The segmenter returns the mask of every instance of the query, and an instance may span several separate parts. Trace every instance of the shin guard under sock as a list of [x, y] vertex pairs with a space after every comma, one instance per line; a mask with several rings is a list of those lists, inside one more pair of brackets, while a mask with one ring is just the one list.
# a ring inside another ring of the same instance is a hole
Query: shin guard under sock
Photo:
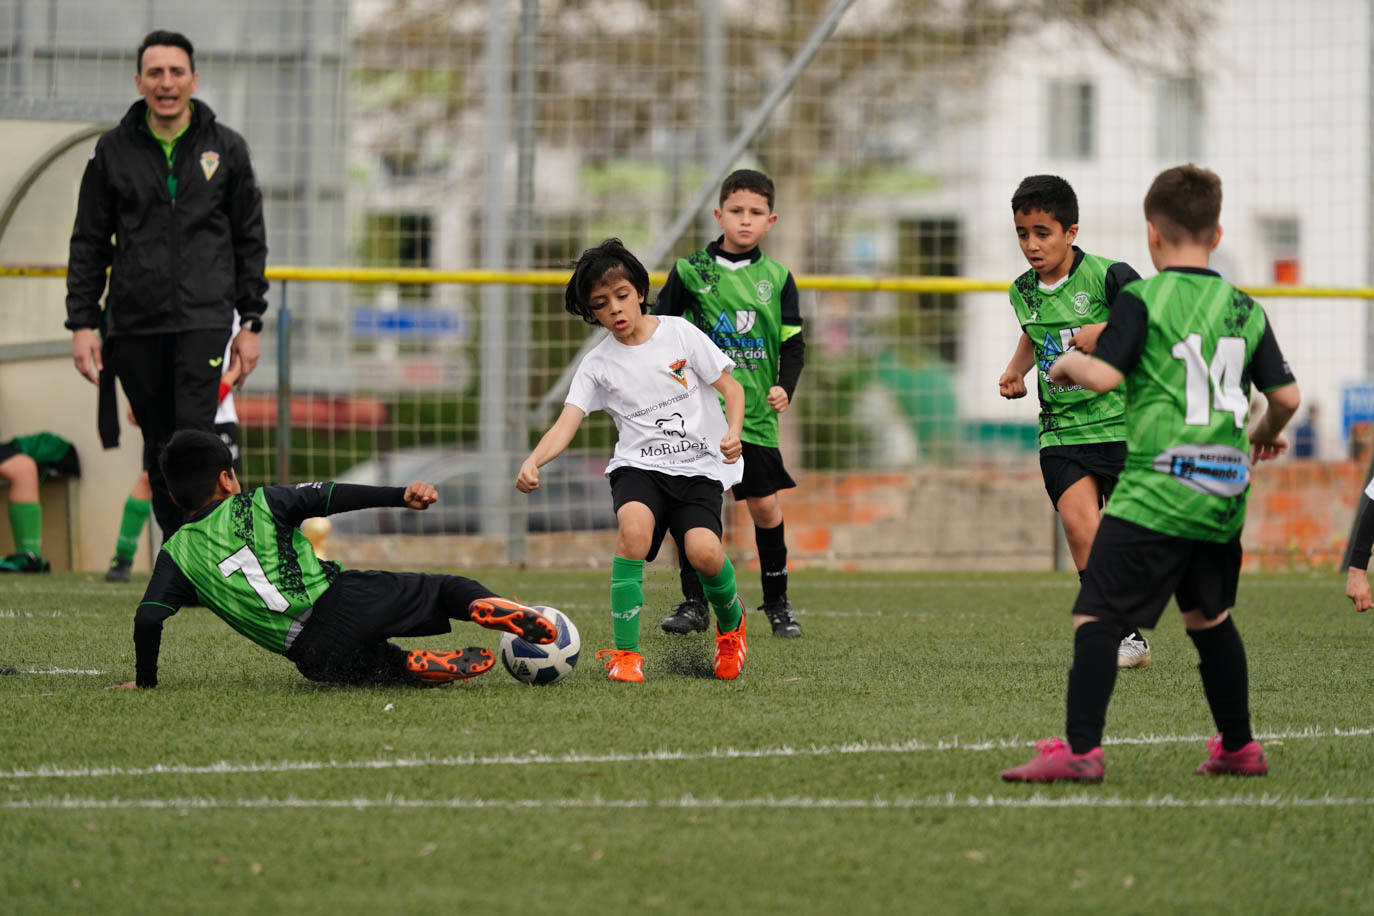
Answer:
[[613, 559], [610, 595], [614, 645], [616, 649], [639, 652], [640, 609], [643, 603], [642, 581], [644, 560], [630, 560], [615, 555]]
[[739, 601], [734, 567], [727, 555], [720, 570], [715, 576], [709, 577], [702, 575], [701, 579], [705, 593], [717, 619], [718, 630], [722, 633], [732, 631], [739, 626], [743, 610]]
[[1208, 629], [1187, 631], [1199, 654], [1199, 669], [1205, 694], [1217, 728], [1221, 734], [1223, 750], [1237, 751], [1252, 740], [1248, 702], [1248, 667], [1242, 640], [1232, 618], [1228, 616], [1224, 622]]
[[1076, 629], [1074, 635], [1074, 661], [1069, 673], [1066, 712], [1066, 735], [1074, 754], [1086, 753], [1101, 744], [1106, 712], [1117, 673], [1117, 650], [1121, 637], [1120, 629], [1115, 625], [1099, 620], [1091, 620]]
[[128, 497], [125, 502], [115, 551], [116, 556], [131, 561], [137, 549], [139, 538], [151, 511], [151, 501]]
[[41, 556], [42, 526], [42, 510], [39, 502], [9, 502], [9, 515], [16, 552], [27, 552]]
[[761, 579], [764, 603], [769, 604], [786, 599], [788, 583], [787, 554], [784, 525], [780, 522], [775, 528], [755, 528], [756, 543], [761, 569]]

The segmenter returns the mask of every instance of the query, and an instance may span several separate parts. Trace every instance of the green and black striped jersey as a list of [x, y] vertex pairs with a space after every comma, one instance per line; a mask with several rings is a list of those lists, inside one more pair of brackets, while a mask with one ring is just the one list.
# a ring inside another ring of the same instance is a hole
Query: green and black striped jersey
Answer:
[[1054, 289], [1043, 288], [1034, 269], [1018, 277], [1008, 292], [1016, 317], [1033, 348], [1040, 406], [1040, 447], [1093, 443], [1116, 442], [1124, 440], [1124, 396], [1118, 391], [1099, 395], [1079, 385], [1056, 386], [1049, 379], [1049, 366], [1069, 348], [1069, 341], [1083, 325], [1107, 321], [1118, 291], [1128, 283], [1140, 278], [1129, 265], [1086, 253], [1074, 246], [1075, 259], [1070, 271]]
[[155, 686], [162, 622], [183, 606], [201, 603], [237, 631], [270, 652], [285, 653], [309, 617], [312, 608], [341, 572], [337, 564], [320, 560], [298, 526], [307, 518], [364, 508], [403, 505], [404, 488], [311, 482], [295, 486], [271, 486], [233, 495], [202, 508], [163, 545], [134, 621], [139, 686]]
[[779, 447], [778, 413], [769, 406], [766, 395], [772, 386], [781, 385], [791, 399], [803, 360], [799, 298], [792, 273], [757, 248], [737, 255], [721, 251], [718, 240], [676, 263], [654, 306], [655, 313], [689, 318], [736, 364], [731, 375], [744, 386], [746, 398], [742, 440], [756, 445]]
[[1133, 282], [1122, 291], [1093, 355], [1123, 372], [1128, 452], [1125, 467], [1103, 512], [1170, 536], [1224, 543], [1239, 535], [1243, 527], [1250, 477], [1248, 426], [1251, 383], [1264, 393], [1295, 382], [1262, 307], [1210, 270], [1169, 267], [1150, 279]]

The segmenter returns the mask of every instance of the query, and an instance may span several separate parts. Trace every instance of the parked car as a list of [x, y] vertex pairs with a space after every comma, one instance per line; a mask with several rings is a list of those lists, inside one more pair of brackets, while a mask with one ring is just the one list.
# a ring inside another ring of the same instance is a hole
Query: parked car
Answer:
[[397, 534], [475, 534], [481, 531], [481, 493], [484, 488], [509, 487], [513, 506], [524, 500], [530, 532], [616, 528], [609, 487], [604, 476], [606, 461], [565, 455], [541, 469], [541, 488], [528, 495], [520, 494], [503, 474], [495, 473], [491, 463], [479, 452], [437, 448], [415, 448], [389, 452], [355, 466], [337, 477], [336, 482], [400, 487], [418, 479], [433, 484], [439, 492], [438, 502], [422, 512], [405, 509], [371, 509], [331, 516], [332, 532], [342, 536]]

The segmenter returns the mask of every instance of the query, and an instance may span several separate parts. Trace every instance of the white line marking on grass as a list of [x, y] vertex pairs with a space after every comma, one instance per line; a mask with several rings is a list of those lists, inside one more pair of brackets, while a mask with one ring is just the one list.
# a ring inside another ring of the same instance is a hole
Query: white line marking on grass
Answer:
[[[1017, 738], [964, 742], [957, 738], [935, 742], [861, 743], [799, 747], [715, 748], [705, 751], [665, 750], [629, 753], [586, 753], [571, 751], [558, 754], [530, 753], [482, 756], [472, 755], [351, 760], [317, 760], [232, 763], [225, 760], [205, 765], [179, 764], [156, 764], [144, 767], [107, 766], [69, 768], [45, 764], [33, 769], [0, 770], [0, 779], [121, 777], [157, 775], [227, 775], [339, 770], [380, 770], [434, 767], [446, 767], [655, 762], [677, 762], [711, 760], [818, 757], [854, 754], [1005, 750], [1031, 746], [1035, 743]], [[1295, 740], [1329, 738], [1357, 738], [1374, 736], [1374, 727], [1315, 729], [1257, 734], [1259, 740]], [[1204, 744], [1206, 735], [1150, 735], [1104, 739], [1104, 745], [1141, 745]]]
[[209, 797], [142, 799], [53, 797], [0, 802], [0, 808], [12, 810], [169, 809], [495, 809], [518, 810], [543, 809], [784, 809], [799, 810], [964, 809], [996, 808], [1027, 809], [1052, 808], [1313, 808], [1374, 806], [1374, 798], [1326, 796], [1303, 798], [1269, 793], [1193, 799], [1169, 795], [1135, 798], [1082, 792], [1065, 796], [1048, 796], [1038, 792], [1028, 797], [935, 795], [922, 798], [902, 797], [893, 798], [769, 797], [736, 799], [684, 797], [658, 800], [646, 799], [567, 798], [539, 799], [413, 799], [396, 796], [342, 799], [288, 797], [284, 798], [220, 799]]
[[29, 668], [27, 669], [19, 669], [21, 673], [35, 675], [101, 675], [107, 673], [102, 670], [90, 669], [46, 668]]

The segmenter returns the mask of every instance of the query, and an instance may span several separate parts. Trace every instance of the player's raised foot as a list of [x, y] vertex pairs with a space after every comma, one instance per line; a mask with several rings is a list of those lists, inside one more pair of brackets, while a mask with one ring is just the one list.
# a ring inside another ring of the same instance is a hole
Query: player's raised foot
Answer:
[[407, 653], [406, 668], [410, 675], [423, 683], [438, 684], [456, 680], [464, 680], [484, 673], [495, 664], [495, 655], [489, 650], [477, 647], [469, 647], [461, 651], [414, 650]]
[[31, 552], [21, 552], [8, 555], [0, 562], [0, 573], [46, 573], [50, 571], [50, 563], [39, 554]]
[[735, 679], [740, 675], [747, 656], [747, 648], [745, 619], [741, 610], [740, 622], [737, 628], [722, 634], [717, 623], [716, 638], [716, 649], [713, 666], [715, 675], [718, 679]]
[[1001, 774], [1004, 781], [1013, 782], [1038, 782], [1071, 781], [1093, 783], [1102, 782], [1104, 771], [1104, 761], [1102, 747], [1097, 747], [1083, 754], [1074, 754], [1069, 746], [1060, 738], [1049, 738], [1036, 742], [1037, 756], [1021, 766], [1005, 771]]
[[802, 636], [802, 629], [793, 607], [788, 599], [785, 597], [775, 602], [767, 602], [759, 607], [769, 620], [773, 636], [785, 638], [793, 638]]
[[1145, 668], [1151, 664], [1151, 650], [1148, 642], [1143, 635], [1135, 632], [1124, 637], [1118, 647], [1117, 664], [1118, 669]]
[[636, 683], [645, 681], [642, 670], [643, 658], [639, 652], [631, 650], [603, 649], [596, 652], [595, 657], [604, 663], [608, 671], [608, 679], [615, 681]]
[[132, 560], [117, 555], [112, 559], [104, 579], [109, 582], [129, 582], [131, 578], [131, 570]]
[[1220, 734], [1216, 734], [1208, 742], [1209, 757], [1195, 769], [1196, 774], [1213, 775], [1235, 775], [1258, 776], [1265, 775], [1268, 770], [1266, 757], [1260, 744], [1252, 740], [1238, 750], [1230, 752], [1224, 750]]
[[515, 634], [530, 643], [545, 644], [553, 642], [557, 637], [557, 627], [553, 620], [536, 609], [508, 599], [493, 596], [472, 601], [469, 606], [470, 621], [481, 626]]
[[707, 627], [709, 620], [709, 609], [704, 602], [694, 599], [686, 599], [675, 607], [671, 613], [661, 623], [661, 628], [665, 633], [674, 634], [685, 634], [695, 631], [704, 631]]

